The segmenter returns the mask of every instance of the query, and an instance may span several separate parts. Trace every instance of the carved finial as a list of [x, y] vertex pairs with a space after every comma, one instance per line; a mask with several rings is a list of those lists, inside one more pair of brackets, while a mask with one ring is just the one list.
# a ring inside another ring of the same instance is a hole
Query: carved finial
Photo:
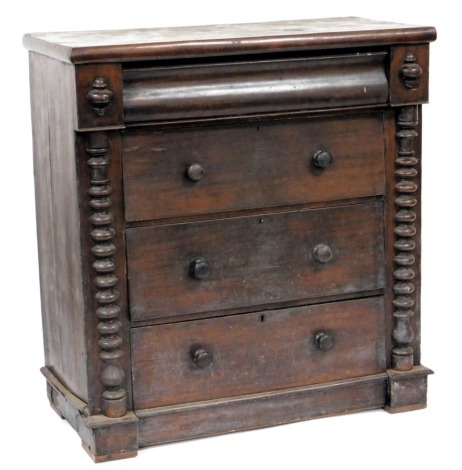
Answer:
[[400, 68], [400, 76], [406, 88], [410, 89], [414, 89], [418, 88], [423, 71], [421, 66], [417, 62], [416, 58], [411, 52], [407, 52], [404, 60], [404, 64]]
[[95, 113], [99, 116], [104, 115], [107, 107], [112, 101], [113, 97], [113, 93], [108, 87], [108, 81], [104, 78], [100, 77], [95, 79], [92, 84], [93, 88], [89, 91], [87, 95], [87, 99], [92, 106]]

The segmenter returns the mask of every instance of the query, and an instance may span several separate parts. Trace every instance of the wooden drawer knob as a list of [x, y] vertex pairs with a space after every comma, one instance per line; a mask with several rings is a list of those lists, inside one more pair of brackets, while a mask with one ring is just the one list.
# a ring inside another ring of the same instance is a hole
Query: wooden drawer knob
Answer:
[[328, 245], [324, 244], [319, 244], [314, 247], [313, 251], [313, 255], [314, 257], [318, 262], [325, 263], [329, 262], [332, 259], [333, 255], [331, 248]]
[[332, 162], [332, 158], [331, 154], [325, 151], [318, 151], [313, 155], [312, 159], [313, 165], [318, 168], [324, 169], [329, 167], [330, 166]]
[[211, 272], [211, 268], [209, 262], [204, 258], [196, 258], [190, 265], [190, 275], [196, 279], [201, 280], [206, 280], [210, 276]]
[[325, 332], [319, 332], [315, 334], [315, 346], [322, 351], [326, 352], [332, 349], [334, 345], [334, 339], [332, 336]]
[[187, 169], [187, 176], [191, 181], [196, 182], [200, 181], [204, 176], [205, 175], [205, 171], [203, 167], [199, 164], [198, 163], [194, 163], [190, 165], [189, 165]]
[[202, 369], [204, 369], [208, 368], [212, 365], [213, 361], [213, 357], [211, 353], [206, 350], [202, 348], [198, 348], [194, 350], [193, 350], [191, 355], [194, 363], [199, 367]]
[[423, 71], [422, 67], [417, 63], [417, 59], [412, 53], [408, 52], [404, 60], [404, 65], [402, 65], [399, 71], [402, 79], [406, 88], [411, 89], [418, 88]]

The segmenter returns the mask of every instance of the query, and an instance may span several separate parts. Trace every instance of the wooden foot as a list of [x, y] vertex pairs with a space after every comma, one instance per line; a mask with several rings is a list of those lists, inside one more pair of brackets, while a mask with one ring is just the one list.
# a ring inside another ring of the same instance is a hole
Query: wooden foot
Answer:
[[396, 413], [421, 409], [426, 408], [427, 396], [427, 376], [434, 372], [423, 366], [414, 366], [412, 370], [404, 372], [389, 369], [387, 372], [389, 378], [388, 383], [388, 390], [387, 405], [383, 408], [390, 413]]
[[137, 456], [138, 446], [138, 419], [134, 413], [129, 412], [124, 417], [118, 418], [109, 418], [103, 415], [95, 415], [82, 419], [83, 429], [78, 431], [82, 439], [82, 445], [96, 463], [133, 457]]
[[132, 411], [119, 418], [110, 418], [103, 415], [89, 415], [88, 409], [85, 403], [69, 391], [55, 375], [47, 368], [42, 368], [42, 372], [47, 380], [48, 395], [52, 408], [76, 430], [82, 439], [82, 445], [95, 462], [102, 462], [133, 457], [137, 455], [138, 447], [138, 419]]
[[130, 458], [137, 456], [137, 450], [133, 451], [119, 452], [107, 455], [94, 455], [88, 445], [82, 441], [82, 446], [95, 463], [101, 463], [109, 461]]
[[65, 417], [61, 412], [59, 408], [56, 404], [58, 400], [55, 389], [49, 384], [48, 380], [46, 384], [47, 388], [47, 394], [51, 408], [56, 412], [61, 419], [65, 419]]

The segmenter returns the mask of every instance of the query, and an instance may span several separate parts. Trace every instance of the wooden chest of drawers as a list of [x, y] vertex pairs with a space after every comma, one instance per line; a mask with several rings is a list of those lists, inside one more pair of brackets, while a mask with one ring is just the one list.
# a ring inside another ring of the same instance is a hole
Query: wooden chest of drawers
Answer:
[[420, 198], [421, 104], [428, 100], [428, 44], [436, 38], [435, 29], [349, 18], [324, 20], [110, 32], [30, 34], [23, 40], [30, 53], [38, 235], [47, 386], [51, 406], [79, 432], [85, 447], [96, 461], [134, 456], [140, 447], [179, 440], [381, 407], [393, 412], [425, 408], [428, 369], [420, 364]]

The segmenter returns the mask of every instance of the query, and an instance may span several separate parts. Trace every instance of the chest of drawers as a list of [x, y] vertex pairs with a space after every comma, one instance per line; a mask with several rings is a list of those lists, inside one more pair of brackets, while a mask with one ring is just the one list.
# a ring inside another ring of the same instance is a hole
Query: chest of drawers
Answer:
[[428, 44], [436, 38], [435, 29], [350, 18], [324, 20], [108, 32], [29, 34], [23, 40], [30, 53], [30, 67], [39, 252], [46, 377], [50, 403], [80, 434], [83, 444], [96, 461], [134, 456], [139, 447], [374, 408], [397, 412], [425, 407], [428, 369], [420, 364], [420, 202], [421, 104], [428, 100]]

